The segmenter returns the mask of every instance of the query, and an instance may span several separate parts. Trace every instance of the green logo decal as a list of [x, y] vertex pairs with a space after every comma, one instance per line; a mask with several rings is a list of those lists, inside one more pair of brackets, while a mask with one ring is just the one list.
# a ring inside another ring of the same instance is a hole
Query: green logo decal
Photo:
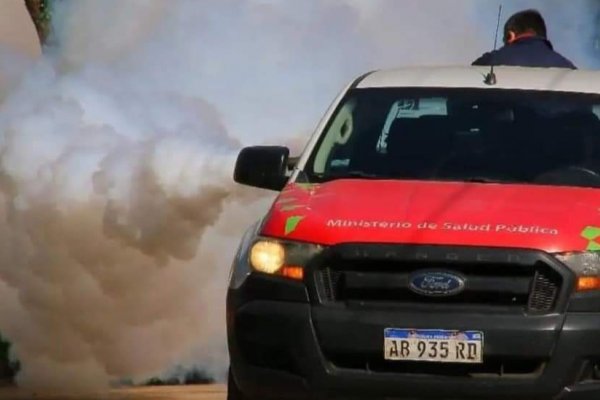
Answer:
[[581, 236], [590, 242], [588, 244], [586, 250], [591, 251], [600, 251], [600, 241], [599, 243], [600, 235], [600, 227], [588, 226], [582, 231]]
[[285, 235], [289, 235], [291, 233], [296, 230], [301, 220], [304, 219], [304, 216], [292, 216], [287, 218], [285, 225]]

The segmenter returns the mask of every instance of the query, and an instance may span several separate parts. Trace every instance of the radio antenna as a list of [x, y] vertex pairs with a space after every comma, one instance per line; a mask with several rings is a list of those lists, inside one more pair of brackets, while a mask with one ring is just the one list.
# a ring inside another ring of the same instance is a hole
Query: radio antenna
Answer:
[[[484, 83], [488, 85], [496, 85], [497, 81], [497, 79], [494, 70], [494, 61], [492, 56], [491, 61], [491, 66], [490, 71], [485, 77]], [[502, 4], [500, 4], [499, 7], [495, 37], [494, 44], [494, 52], [497, 48], [497, 44], [499, 31], [499, 27], [501, 19], [502, 11]]]

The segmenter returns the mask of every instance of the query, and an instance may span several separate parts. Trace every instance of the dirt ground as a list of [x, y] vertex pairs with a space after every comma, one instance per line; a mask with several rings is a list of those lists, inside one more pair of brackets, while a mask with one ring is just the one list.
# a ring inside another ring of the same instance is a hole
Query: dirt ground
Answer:
[[226, 400], [226, 388], [222, 385], [201, 385], [195, 386], [191, 385], [189, 386], [166, 386], [123, 389], [113, 390], [107, 393], [101, 393], [86, 395], [60, 395], [44, 393], [37, 393], [27, 392], [11, 388], [0, 388], [0, 400]]

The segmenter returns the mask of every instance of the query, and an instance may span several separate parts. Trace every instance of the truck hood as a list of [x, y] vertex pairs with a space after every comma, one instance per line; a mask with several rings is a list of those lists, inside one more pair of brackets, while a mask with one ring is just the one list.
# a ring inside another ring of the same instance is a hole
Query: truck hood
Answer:
[[355, 180], [349, 179], [320, 184], [289, 184], [276, 199], [264, 222], [261, 234], [266, 236], [329, 245], [352, 242], [359, 243], [402, 243], [524, 248], [555, 252], [600, 249], [600, 217], [600, 189], [523, 185], [383, 180]]

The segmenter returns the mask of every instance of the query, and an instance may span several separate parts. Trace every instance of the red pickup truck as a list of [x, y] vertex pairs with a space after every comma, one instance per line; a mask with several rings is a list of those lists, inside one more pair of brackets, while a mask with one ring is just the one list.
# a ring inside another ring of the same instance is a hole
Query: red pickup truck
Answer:
[[330, 107], [300, 157], [291, 162], [288, 148], [277, 146], [248, 147], [240, 152], [234, 176], [237, 183], [280, 192], [268, 212], [245, 233], [233, 263], [227, 298], [227, 321], [230, 358], [229, 399], [454, 399], [567, 400], [600, 398], [600, 118], [600, 72], [510, 67], [497, 67], [495, 85], [485, 84], [486, 67], [428, 67], [378, 71], [362, 76], [347, 86]]

